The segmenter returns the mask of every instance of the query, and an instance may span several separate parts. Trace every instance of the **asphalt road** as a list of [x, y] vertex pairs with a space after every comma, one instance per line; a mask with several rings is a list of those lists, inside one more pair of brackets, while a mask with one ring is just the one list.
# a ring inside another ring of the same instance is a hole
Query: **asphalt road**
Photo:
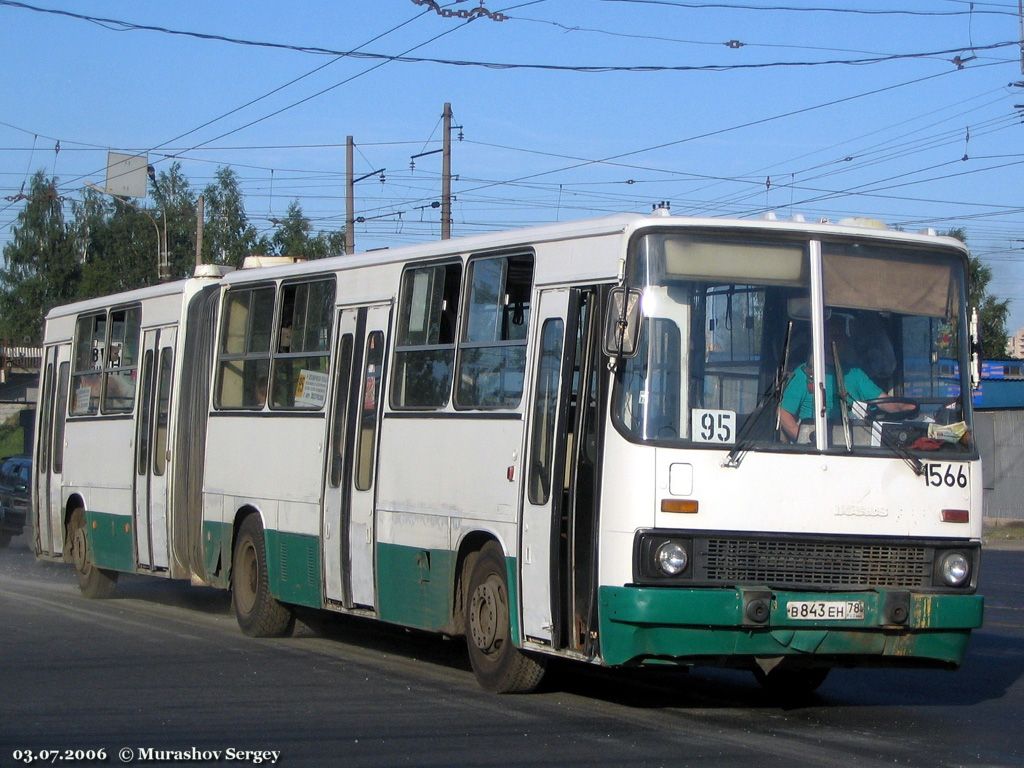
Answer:
[[240, 635], [224, 593], [155, 579], [122, 576], [115, 599], [91, 602], [79, 596], [70, 567], [36, 562], [21, 537], [0, 554], [0, 766], [23, 764], [43, 750], [62, 750], [45, 761], [64, 765], [191, 765], [486, 766], [844, 766], [1018, 766], [1024, 763], [1020, 716], [1024, 709], [1024, 588], [1020, 580], [1024, 551], [986, 551], [981, 582], [987, 601], [985, 627], [974, 636], [967, 661], [961, 671], [836, 670], [808, 705], [784, 709], [768, 699], [748, 673], [712, 670], [636, 672], [607, 671], [576, 665], [559, 666], [543, 693], [526, 696], [494, 696], [478, 688], [459, 642], [343, 617], [306, 617], [291, 640], [254, 640]]

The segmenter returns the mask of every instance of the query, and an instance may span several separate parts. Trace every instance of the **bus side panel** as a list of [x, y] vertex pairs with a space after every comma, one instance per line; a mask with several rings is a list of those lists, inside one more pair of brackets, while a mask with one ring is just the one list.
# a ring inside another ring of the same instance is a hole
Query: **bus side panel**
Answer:
[[135, 570], [134, 520], [133, 449], [135, 442], [135, 424], [132, 418], [88, 418], [67, 421], [62, 502], [66, 505], [71, 496], [76, 494], [82, 498], [87, 515], [86, 532], [96, 565], [103, 568], [122, 571]]
[[[517, 414], [502, 413], [497, 419], [474, 414], [416, 418], [385, 416], [382, 432], [378, 492], [378, 580], [380, 618], [426, 629], [440, 629], [448, 624], [452, 612], [458, 542], [477, 531], [499, 542], [509, 557], [514, 557], [518, 514], [523, 423]], [[518, 619], [513, 615], [513, 626], [518, 627]]]
[[268, 530], [265, 537], [270, 591], [274, 597], [283, 602], [318, 608], [323, 606], [323, 595], [321, 584], [320, 537], [275, 530]]
[[[320, 548], [320, 510], [325, 426], [321, 414], [314, 415], [212, 414], [208, 425], [207, 452], [211, 458], [205, 469], [204, 515], [205, 563], [209, 570], [220, 557], [222, 574], [230, 571], [230, 552], [236, 515], [244, 509], [258, 510], [264, 526], [271, 593], [280, 601], [320, 607], [322, 603]], [[216, 582], [226, 584], [226, 575]]]
[[[441, 516], [383, 512], [379, 516], [379, 536], [390, 543], [379, 543], [376, 552], [379, 578], [377, 584], [381, 619], [426, 630], [437, 630], [447, 625], [452, 614], [452, 586], [454, 582], [455, 554], [449, 547], [449, 519]], [[399, 544], [394, 541], [406, 541], [410, 543]]]

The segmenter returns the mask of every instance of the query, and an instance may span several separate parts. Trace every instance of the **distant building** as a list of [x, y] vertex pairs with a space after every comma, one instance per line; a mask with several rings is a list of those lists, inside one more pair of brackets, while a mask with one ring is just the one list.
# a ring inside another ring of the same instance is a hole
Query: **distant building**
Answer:
[[1019, 359], [1024, 359], [1024, 327], [1021, 327], [1013, 334], [1008, 338], [1006, 352], [1008, 357]]

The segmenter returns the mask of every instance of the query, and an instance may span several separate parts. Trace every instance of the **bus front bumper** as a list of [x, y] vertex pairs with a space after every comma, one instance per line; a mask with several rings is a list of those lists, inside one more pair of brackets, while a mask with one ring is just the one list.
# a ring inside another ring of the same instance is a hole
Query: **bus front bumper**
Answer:
[[964, 658], [971, 630], [983, 625], [983, 597], [976, 595], [926, 594], [886, 589], [860, 592], [789, 592], [763, 588], [691, 589], [628, 586], [599, 588], [600, 645], [603, 662], [610, 665], [671, 661], [681, 663], [722, 662], [742, 664], [747, 659], [793, 656], [818, 657], [839, 665], [915, 665], [959, 666]]

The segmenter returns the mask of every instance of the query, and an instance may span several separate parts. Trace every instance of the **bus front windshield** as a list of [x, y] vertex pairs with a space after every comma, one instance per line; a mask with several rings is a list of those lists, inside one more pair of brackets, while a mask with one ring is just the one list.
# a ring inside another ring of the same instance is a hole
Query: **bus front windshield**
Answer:
[[665, 445], [797, 451], [925, 455], [973, 452], [966, 378], [963, 262], [958, 253], [913, 249], [897, 244], [837, 240], [820, 242], [822, 299], [817, 323], [813, 322], [811, 245], [809, 239], [665, 233], [640, 236], [631, 251], [627, 271], [628, 287], [641, 291], [638, 354], [618, 361], [612, 405], [616, 427], [631, 440]]

